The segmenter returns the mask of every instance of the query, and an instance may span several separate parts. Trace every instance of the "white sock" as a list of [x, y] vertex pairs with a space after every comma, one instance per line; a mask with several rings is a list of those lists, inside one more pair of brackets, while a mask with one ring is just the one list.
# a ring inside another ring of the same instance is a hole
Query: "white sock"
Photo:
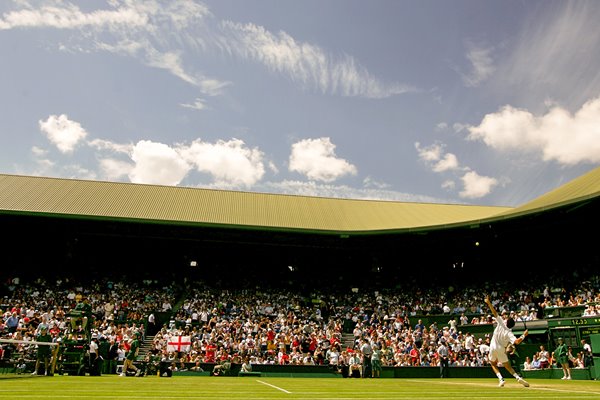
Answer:
[[503, 378], [500, 372], [496, 373], [496, 374], [499, 379], [499, 380], [503, 380]]

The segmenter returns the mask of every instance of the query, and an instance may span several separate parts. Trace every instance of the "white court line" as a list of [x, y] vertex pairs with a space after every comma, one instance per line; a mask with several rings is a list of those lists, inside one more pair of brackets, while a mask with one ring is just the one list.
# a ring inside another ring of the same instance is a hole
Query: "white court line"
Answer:
[[293, 393], [284, 389], [271, 384], [265, 382], [260, 380], [255, 380], [260, 383], [271, 387], [286, 393], [289, 394]]
[[[600, 394], [600, 392], [579, 390], [573, 390], [557, 388], [552, 388], [540, 386], [535, 386], [535, 380], [533, 384], [527, 388], [522, 388], [525, 390], [531, 390], [548, 391], [569, 393], [592, 394]], [[493, 384], [466, 383], [468, 382], [448, 382], [448, 380], [441, 381], [434, 381], [429, 383], [448, 385], [456, 385], [460, 386], [465, 385], [469, 386], [486, 387], [497, 387], [497, 384], [491, 385]], [[418, 380], [412, 379], [406, 379], [406, 381], [419, 382]]]

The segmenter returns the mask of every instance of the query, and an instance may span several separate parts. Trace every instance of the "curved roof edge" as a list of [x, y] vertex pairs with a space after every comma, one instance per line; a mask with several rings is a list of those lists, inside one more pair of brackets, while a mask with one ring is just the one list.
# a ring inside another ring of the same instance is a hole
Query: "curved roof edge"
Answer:
[[600, 166], [591, 171], [535, 199], [520, 206], [501, 213], [498, 217], [506, 218], [519, 216], [527, 214], [542, 212], [572, 204], [583, 202], [600, 196]]
[[485, 221], [504, 220], [524, 214], [539, 212], [600, 195], [600, 167], [538, 198], [519, 207], [500, 207], [324, 198], [301, 196], [165, 186], [0, 174], [0, 214], [20, 214], [130, 221], [275, 230], [344, 234], [366, 234], [436, 229], [475, 224]]

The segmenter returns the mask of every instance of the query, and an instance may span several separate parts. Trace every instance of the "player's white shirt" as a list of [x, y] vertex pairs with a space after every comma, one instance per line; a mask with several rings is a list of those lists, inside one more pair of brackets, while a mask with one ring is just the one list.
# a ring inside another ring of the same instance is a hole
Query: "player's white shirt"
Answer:
[[513, 333], [506, 325], [503, 319], [499, 316], [495, 317], [497, 325], [494, 331], [490, 345], [490, 350], [502, 349], [503, 350], [510, 344], [514, 344], [517, 338]]
[[494, 331], [490, 345], [489, 360], [493, 362], [496, 361], [504, 364], [508, 363], [508, 357], [505, 350], [508, 344], [512, 344], [516, 341], [516, 337], [512, 332], [505, 324], [504, 320], [499, 316], [495, 317], [497, 325]]

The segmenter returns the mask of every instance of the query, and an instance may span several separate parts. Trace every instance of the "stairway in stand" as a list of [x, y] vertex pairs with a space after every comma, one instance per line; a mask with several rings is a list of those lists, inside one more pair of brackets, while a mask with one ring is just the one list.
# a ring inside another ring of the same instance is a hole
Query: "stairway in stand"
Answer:
[[151, 351], [153, 347], [153, 343], [154, 335], [146, 335], [140, 346], [140, 348], [137, 359], [139, 360], [143, 360], [150, 351]]
[[342, 341], [341, 345], [343, 350], [350, 348], [350, 349], [354, 348], [354, 334], [352, 333], [343, 333], [342, 336]]

